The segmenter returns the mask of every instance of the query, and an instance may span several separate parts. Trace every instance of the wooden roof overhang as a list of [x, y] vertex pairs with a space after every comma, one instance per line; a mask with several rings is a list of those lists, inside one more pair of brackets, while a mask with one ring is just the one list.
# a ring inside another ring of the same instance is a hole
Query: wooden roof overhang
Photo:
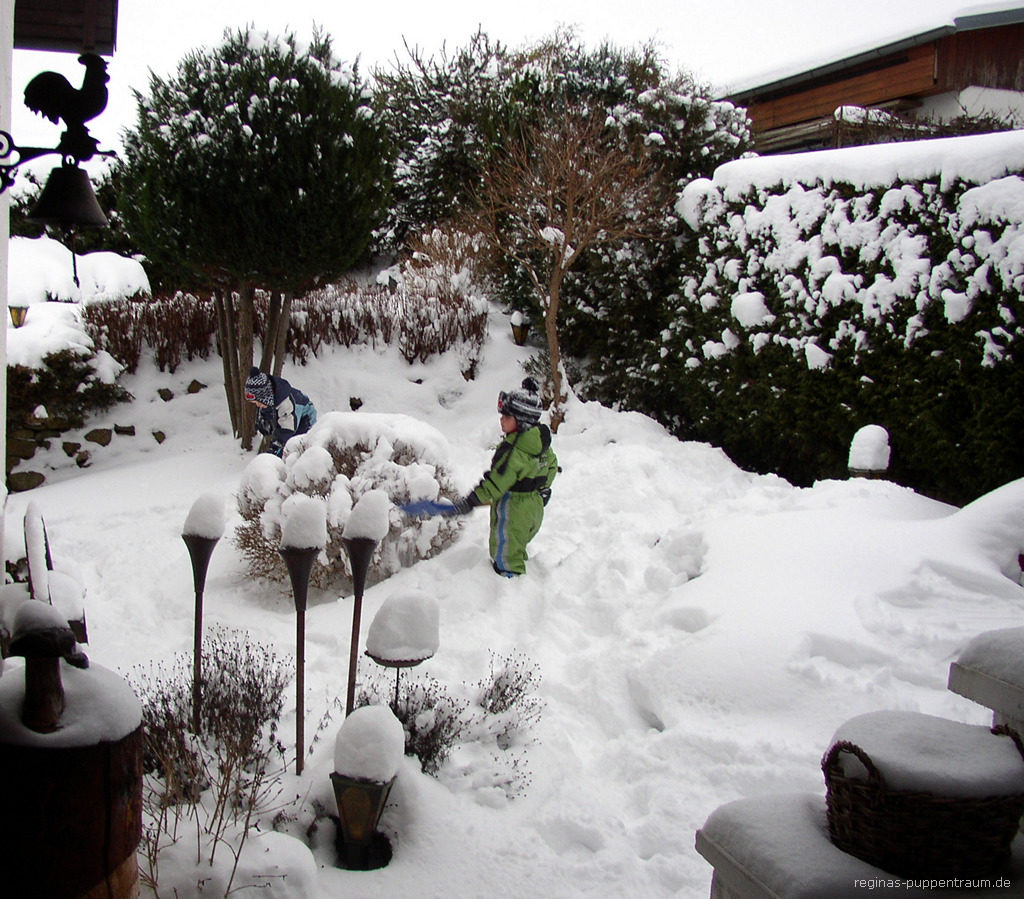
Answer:
[[[973, 65], [1007, 69], [1020, 67], [1020, 42], [1024, 32], [1024, 8], [956, 17], [953, 23], [792, 75], [734, 91], [724, 98], [747, 108], [755, 134], [829, 118], [842, 105], [898, 109], [930, 95], [962, 87], [963, 74]], [[997, 40], [985, 38], [999, 28]], [[1012, 58], [999, 59], [1008, 52]]]
[[108, 56], [113, 54], [116, 44], [118, 0], [16, 0], [14, 14], [14, 48], [19, 49], [53, 51], [77, 53], [90, 52]]

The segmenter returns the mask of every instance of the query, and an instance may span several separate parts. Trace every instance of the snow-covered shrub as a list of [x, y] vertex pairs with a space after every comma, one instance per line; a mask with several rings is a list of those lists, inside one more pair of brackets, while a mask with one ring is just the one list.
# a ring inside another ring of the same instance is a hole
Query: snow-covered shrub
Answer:
[[[323, 416], [309, 432], [289, 440], [281, 459], [265, 453], [256, 457], [247, 466], [236, 498], [243, 521], [234, 537], [248, 563], [250, 574], [287, 583], [287, 572], [279, 553], [283, 524], [296, 495], [320, 497], [326, 504], [328, 539], [313, 568], [310, 583], [320, 589], [352, 590], [351, 566], [342, 537], [347, 520], [359, 499], [371, 490], [383, 490], [396, 506], [414, 500], [457, 496], [448, 471], [448, 447], [445, 438], [433, 428], [405, 415], [333, 412]], [[375, 548], [366, 584], [373, 584], [422, 559], [430, 558], [452, 542], [460, 526], [457, 518], [408, 519], [394, 506], [389, 513], [389, 531]]]
[[284, 691], [291, 679], [291, 664], [262, 643], [251, 641], [245, 633], [217, 627], [204, 640], [201, 682], [202, 710], [198, 735], [193, 730], [191, 653], [179, 653], [167, 663], [135, 668], [126, 676], [143, 707], [144, 741], [143, 845], [140, 871], [143, 881], [155, 890], [159, 877], [160, 857], [179, 841], [190, 842], [196, 866], [210, 868], [222, 843], [237, 858], [257, 815], [274, 800], [281, 770], [270, 763], [283, 759], [284, 749], [277, 737], [277, 727], [283, 707]]
[[362, 680], [356, 705], [388, 704], [405, 729], [407, 755], [415, 755], [420, 761], [423, 771], [461, 788], [477, 788], [496, 791], [499, 798], [515, 798], [529, 785], [529, 774], [524, 755], [529, 742], [525, 735], [539, 722], [544, 702], [535, 694], [541, 680], [537, 667], [525, 656], [512, 652], [500, 658], [492, 652], [489, 675], [473, 685], [462, 684], [460, 690], [454, 692], [430, 676], [405, 678], [399, 681], [397, 695], [388, 675], [374, 672]]
[[436, 775], [447, 759], [453, 748], [463, 737], [467, 724], [464, 713], [469, 703], [465, 699], [453, 697], [442, 683], [432, 678], [405, 678], [400, 682], [397, 703], [394, 696], [394, 689], [379, 675], [366, 680], [360, 690], [356, 702], [357, 707], [382, 704], [389, 706], [405, 730], [405, 754], [419, 758], [424, 773]]
[[159, 370], [174, 372], [182, 361], [208, 357], [213, 348], [216, 329], [216, 313], [212, 297], [202, 298], [180, 292], [171, 296], [158, 296], [144, 300], [122, 300], [90, 305], [83, 309], [83, 318], [88, 332], [97, 345], [108, 351], [131, 373], [136, 371], [144, 347], [151, 348]]
[[1024, 333], [1024, 139], [1020, 132], [739, 161], [719, 167], [713, 180], [694, 181], [681, 195], [676, 211], [694, 228], [692, 251], [670, 318], [644, 360], [656, 415], [679, 435], [720, 444], [741, 466], [780, 474], [799, 484], [845, 475], [849, 440], [863, 424], [878, 423], [892, 435], [893, 479], [952, 502], [964, 502], [1024, 473], [1024, 447], [1016, 437], [1024, 428]]

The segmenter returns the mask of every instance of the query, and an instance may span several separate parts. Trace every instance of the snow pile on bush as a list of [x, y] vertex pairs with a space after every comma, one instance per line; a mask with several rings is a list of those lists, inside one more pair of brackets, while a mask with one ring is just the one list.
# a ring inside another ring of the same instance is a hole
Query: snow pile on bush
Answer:
[[371, 586], [419, 560], [433, 556], [451, 543], [460, 526], [456, 518], [407, 519], [395, 506], [414, 500], [456, 496], [448, 470], [449, 449], [446, 439], [432, 427], [405, 415], [331, 412], [323, 416], [310, 432], [288, 441], [282, 459], [266, 453], [255, 457], [245, 469], [236, 502], [244, 522], [236, 529], [236, 541], [248, 563], [250, 573], [287, 583], [287, 572], [279, 553], [284, 525], [295, 506], [314, 496], [326, 509], [327, 539], [311, 573], [312, 586], [349, 592], [352, 588], [352, 572], [343, 537], [357, 502], [372, 491], [383, 491], [393, 504], [387, 511], [387, 529], [375, 550], [366, 582]]

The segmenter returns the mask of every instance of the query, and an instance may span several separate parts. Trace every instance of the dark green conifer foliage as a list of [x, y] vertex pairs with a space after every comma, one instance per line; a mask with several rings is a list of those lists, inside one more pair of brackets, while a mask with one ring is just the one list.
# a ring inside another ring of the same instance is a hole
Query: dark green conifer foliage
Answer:
[[185, 277], [203, 283], [236, 285], [245, 281], [276, 291], [302, 291], [339, 277], [359, 259], [388, 202], [390, 162], [384, 129], [371, 110], [367, 91], [355, 70], [345, 68], [333, 58], [329, 38], [318, 36], [301, 51], [293, 35], [277, 40], [246, 30], [227, 34], [221, 47], [189, 53], [172, 79], [151, 76], [149, 97], [137, 94], [138, 124], [126, 133], [120, 207], [127, 229], [158, 272], [157, 282], [173, 277], [178, 288]]

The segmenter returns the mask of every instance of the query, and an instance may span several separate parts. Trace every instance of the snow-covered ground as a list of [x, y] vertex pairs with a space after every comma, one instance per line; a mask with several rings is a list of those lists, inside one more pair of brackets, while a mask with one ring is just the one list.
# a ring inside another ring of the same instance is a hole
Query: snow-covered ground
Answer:
[[[470, 747], [455, 753], [438, 779], [420, 773], [415, 759], [404, 759], [382, 823], [395, 853], [386, 869], [359, 873], [334, 868], [330, 835], [320, 829], [311, 855], [299, 841], [276, 833], [252, 839], [242, 877], [280, 873], [259, 896], [571, 896], [707, 897], [712, 870], [694, 849], [694, 832], [717, 806], [735, 798], [777, 791], [824, 791], [819, 762], [834, 732], [849, 718], [879, 709], [914, 710], [974, 724], [988, 723], [990, 713], [945, 689], [949, 662], [978, 632], [1020, 624], [1024, 600], [1015, 564], [1023, 539], [1024, 482], [1017, 482], [960, 511], [883, 480], [828, 481], [800, 490], [775, 477], [743, 473], [716, 447], [678, 441], [644, 416], [578, 403], [554, 440], [562, 468], [524, 579], [496, 578], [486, 560], [487, 514], [477, 509], [452, 548], [366, 591], [362, 633], [387, 597], [416, 590], [438, 598], [441, 647], [418, 670], [454, 687], [486, 677], [491, 653], [519, 652], [537, 666], [545, 709], [526, 754], [532, 782], [517, 799], [488, 784], [485, 760]], [[118, 435], [81, 470], [56, 446], [49, 452], [46, 486], [8, 498], [7, 556], [16, 555], [21, 516], [32, 500], [45, 518], [57, 564], [75, 569], [86, 586], [91, 661], [116, 671], [190, 650], [193, 631], [192, 574], [181, 528], [195, 499], [212, 491], [226, 498], [229, 534], [239, 520], [231, 498], [250, 459], [230, 436], [218, 359], [161, 374], [149, 363], [123, 381], [136, 398], [88, 425], [136, 425], [136, 436]], [[310, 395], [322, 414], [360, 397], [363, 412], [403, 413], [428, 423], [446, 436], [459, 485], [473, 486], [499, 437], [496, 393], [518, 386], [529, 349], [514, 346], [507, 319], [495, 308], [477, 380], [465, 382], [453, 358], [410, 367], [391, 352], [333, 350], [285, 375]], [[226, 538], [215, 549], [205, 595], [206, 623], [240, 627], [284, 653], [295, 650], [294, 607], [287, 587], [249, 579], [237, 548]], [[346, 686], [352, 599], [313, 592], [306, 624], [306, 734]], [[337, 716], [296, 779], [290, 763], [283, 798], [320, 799], [329, 809]], [[196, 875], [176, 856], [160, 868], [163, 895], [196, 895]], [[294, 694], [290, 692], [281, 734], [294, 734]], [[209, 387], [191, 395], [184, 388], [195, 378]]]

